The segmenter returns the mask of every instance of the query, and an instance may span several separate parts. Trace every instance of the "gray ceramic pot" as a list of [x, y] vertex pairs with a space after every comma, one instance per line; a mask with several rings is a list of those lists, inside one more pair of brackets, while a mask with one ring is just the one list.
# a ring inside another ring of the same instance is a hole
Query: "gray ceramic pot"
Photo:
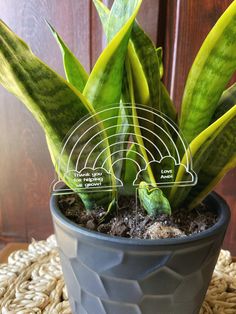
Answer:
[[152, 240], [139, 240], [108, 236], [79, 227], [63, 216], [57, 205], [58, 196], [51, 196], [51, 210], [53, 218], [55, 231], [59, 247], [62, 266], [66, 284], [73, 313], [82, 314], [198, 314], [204, 299], [221, 246], [230, 217], [230, 210], [222, 198], [215, 193], [211, 193], [205, 200], [206, 204], [217, 211], [219, 218], [217, 223], [211, 228], [199, 234], [180, 239]]

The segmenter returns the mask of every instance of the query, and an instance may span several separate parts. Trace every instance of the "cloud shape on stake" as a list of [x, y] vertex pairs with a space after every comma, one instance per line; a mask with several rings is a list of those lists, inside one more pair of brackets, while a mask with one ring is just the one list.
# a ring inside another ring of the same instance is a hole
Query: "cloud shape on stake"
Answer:
[[133, 183], [134, 186], [138, 186], [140, 181], [145, 180], [145, 179], [148, 175], [147, 171], [147, 167], [150, 165], [153, 170], [155, 174], [156, 179], [156, 183], [160, 185], [165, 185], [167, 186], [176, 184], [175, 179], [177, 173], [180, 168], [183, 167], [183, 173], [184, 171], [183, 179], [178, 184], [182, 184], [191, 185], [195, 184], [196, 178], [195, 172], [187, 170], [186, 166], [180, 163], [178, 164], [174, 158], [170, 156], [168, 156], [163, 158], [159, 161], [152, 161], [147, 164], [146, 168], [138, 172], [136, 178]]

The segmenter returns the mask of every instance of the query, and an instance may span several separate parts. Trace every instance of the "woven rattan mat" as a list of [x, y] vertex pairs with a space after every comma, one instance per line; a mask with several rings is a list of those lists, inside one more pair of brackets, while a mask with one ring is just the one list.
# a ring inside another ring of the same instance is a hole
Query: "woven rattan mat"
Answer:
[[[7, 264], [0, 264], [0, 309], [2, 314], [32, 314], [37, 313], [58, 314], [71, 314], [67, 292], [65, 287], [58, 254], [56, 247], [55, 237], [51, 236], [45, 241], [33, 241], [29, 246], [28, 251], [21, 250], [14, 252], [9, 256]], [[223, 314], [236, 314], [236, 263], [233, 263], [229, 252], [222, 250], [215, 269], [213, 277], [200, 313], [201, 314], [208, 314], [212, 313]]]

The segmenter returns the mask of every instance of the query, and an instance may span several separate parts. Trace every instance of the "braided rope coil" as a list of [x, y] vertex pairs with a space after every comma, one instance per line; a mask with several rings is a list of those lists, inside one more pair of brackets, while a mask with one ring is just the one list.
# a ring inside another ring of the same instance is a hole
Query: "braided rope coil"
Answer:
[[[50, 236], [46, 241], [33, 241], [29, 246], [28, 251], [21, 250], [14, 252], [9, 256], [7, 264], [0, 264], [0, 309], [2, 314], [71, 314], [70, 306], [61, 268], [59, 256], [56, 247], [56, 241], [54, 236]], [[232, 259], [230, 252], [222, 250], [219, 257], [206, 297], [201, 309], [200, 314], [236, 314], [236, 263], [232, 263]]]

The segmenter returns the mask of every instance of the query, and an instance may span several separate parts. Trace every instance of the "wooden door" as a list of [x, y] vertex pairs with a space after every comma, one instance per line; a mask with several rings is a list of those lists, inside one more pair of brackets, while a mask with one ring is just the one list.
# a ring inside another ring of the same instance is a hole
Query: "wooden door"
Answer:
[[[45, 141], [43, 132], [30, 114], [16, 98], [8, 93], [0, 86], [0, 143], [1, 147], [0, 162], [0, 245], [12, 241], [30, 241], [32, 237], [39, 239], [45, 238], [53, 232], [51, 219], [48, 205], [50, 192], [50, 185], [54, 177], [54, 173]], [[91, 69], [103, 47], [105, 43], [98, 17], [90, 0], [7, 0], [0, 0], [0, 17], [20, 36], [30, 45], [34, 53], [63, 76], [63, 68], [59, 49], [46, 25], [44, 19], [48, 20], [57, 30], [72, 50], [80, 59], [87, 70]], [[184, 85], [189, 68], [204, 38], [219, 16], [232, 1], [226, 0], [144, 0], [139, 16], [139, 21], [157, 44], [164, 47], [165, 76], [164, 80], [173, 97], [175, 103], [179, 106]], [[217, 188], [230, 204], [233, 213], [230, 227], [226, 236], [225, 247], [230, 249], [236, 255], [236, 232], [234, 226], [236, 222], [236, 195], [234, 186], [236, 182], [236, 171], [232, 171]], [[103, 1], [110, 6], [112, 1]]]

